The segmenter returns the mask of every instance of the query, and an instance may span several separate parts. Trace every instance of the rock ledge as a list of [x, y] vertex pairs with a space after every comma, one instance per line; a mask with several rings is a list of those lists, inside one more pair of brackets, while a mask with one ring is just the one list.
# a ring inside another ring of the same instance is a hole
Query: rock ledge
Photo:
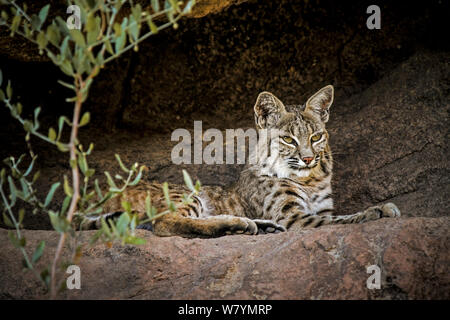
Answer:
[[[184, 239], [179, 237], [159, 238], [148, 232], [139, 230], [139, 235], [147, 239], [147, 244], [140, 246], [125, 246], [115, 245], [110, 249], [103, 245], [85, 249], [80, 263], [81, 273], [81, 290], [67, 291], [60, 297], [66, 299], [450, 299], [450, 217], [435, 218], [412, 218], [386, 219], [359, 225], [326, 226], [316, 230], [305, 230], [298, 233], [252, 236], [230, 236], [213, 239]], [[38, 284], [31, 273], [22, 273], [20, 252], [9, 243], [6, 230], [0, 228], [0, 240], [4, 244], [0, 254], [0, 299], [25, 299], [46, 298]], [[34, 248], [39, 240], [46, 239], [47, 248], [40, 265], [47, 264], [56, 245], [59, 234], [51, 231], [26, 231], [28, 248]], [[381, 268], [381, 290], [366, 289], [367, 267], [375, 264]], [[83, 233], [82, 237], [93, 236], [91, 231]]]

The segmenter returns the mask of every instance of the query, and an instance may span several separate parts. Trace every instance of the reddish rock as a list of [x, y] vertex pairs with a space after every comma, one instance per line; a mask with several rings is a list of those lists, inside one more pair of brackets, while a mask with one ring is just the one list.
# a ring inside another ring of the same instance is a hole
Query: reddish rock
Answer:
[[[114, 245], [111, 249], [101, 244], [84, 250], [80, 264], [81, 272], [81, 290], [66, 291], [59, 297], [67, 299], [293, 299], [450, 299], [450, 217], [436, 218], [412, 218], [386, 219], [359, 225], [326, 226], [315, 230], [306, 230], [296, 233], [253, 236], [230, 236], [213, 239], [159, 238], [146, 231], [139, 231], [139, 235], [147, 239], [147, 244], [140, 246], [128, 246]], [[45, 297], [33, 275], [21, 271], [20, 252], [9, 244], [6, 230], [0, 230], [0, 240], [4, 245], [0, 253], [0, 298], [32, 299]], [[40, 239], [46, 239], [47, 248], [39, 267], [47, 264], [56, 245], [58, 236], [54, 231], [24, 231], [28, 241], [28, 248], [34, 248]], [[369, 275], [366, 268], [370, 265], [378, 265], [381, 270], [381, 289], [367, 289], [366, 282]], [[93, 232], [84, 232], [83, 237], [92, 236]]]

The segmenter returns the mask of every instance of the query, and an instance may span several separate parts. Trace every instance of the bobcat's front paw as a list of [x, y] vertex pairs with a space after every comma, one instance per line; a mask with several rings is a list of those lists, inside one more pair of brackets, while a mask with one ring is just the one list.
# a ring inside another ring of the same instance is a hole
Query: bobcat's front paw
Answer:
[[256, 235], [258, 232], [258, 227], [256, 223], [252, 220], [248, 218], [240, 217], [233, 217], [229, 222], [226, 227], [226, 229], [225, 234], [229, 235], [236, 234], [241, 234]]
[[366, 221], [373, 220], [377, 220], [384, 217], [392, 217], [390, 218], [400, 217], [401, 215], [400, 211], [396, 205], [392, 203], [388, 203], [378, 206], [374, 206], [367, 209], [364, 211]]
[[382, 213], [382, 217], [391, 217], [393, 218], [402, 216], [400, 211], [396, 205], [392, 203], [387, 203], [381, 206]]
[[225, 234], [229, 235], [234, 234], [245, 234], [252, 235], [270, 233], [277, 233], [286, 231], [285, 227], [282, 226], [270, 220], [256, 219], [253, 220], [245, 217], [233, 217], [229, 222], [226, 228]]
[[275, 233], [285, 232], [286, 228], [283, 226], [276, 223], [271, 220], [255, 219], [256, 220], [252, 220], [257, 224], [258, 230], [258, 234]]

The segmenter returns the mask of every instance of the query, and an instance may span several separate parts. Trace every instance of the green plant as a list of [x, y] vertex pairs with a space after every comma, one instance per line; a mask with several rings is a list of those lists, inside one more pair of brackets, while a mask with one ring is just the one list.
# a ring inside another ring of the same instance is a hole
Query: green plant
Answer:
[[[59, 16], [50, 21], [47, 19], [50, 5], [46, 5], [37, 13], [29, 14], [26, 4], [20, 6], [13, 0], [0, 0], [0, 4], [7, 5], [5, 10], [1, 11], [0, 24], [9, 28], [12, 37], [17, 34], [36, 44], [40, 54], [46, 54], [71, 81], [57, 81], [63, 86], [72, 90], [74, 95], [66, 100], [74, 104], [72, 120], [64, 116], [59, 117], [57, 126], [48, 128], [48, 134], [41, 133], [39, 119], [40, 107], [35, 109], [33, 119], [22, 118], [22, 104], [14, 99], [11, 81], [7, 83], [5, 90], [0, 90], [0, 98], [10, 110], [12, 117], [18, 120], [24, 127], [30, 160], [26, 163], [26, 154], [17, 159], [9, 156], [4, 162], [8, 168], [1, 169], [0, 188], [3, 221], [9, 227], [15, 229], [8, 234], [12, 243], [22, 251], [24, 258], [24, 268], [32, 271], [49, 289], [51, 297], [55, 298], [60, 282], [57, 278], [57, 273], [61, 255], [68, 235], [74, 239], [72, 262], [79, 255], [81, 248], [78, 241], [74, 220], [102, 213], [102, 205], [108, 200], [119, 195], [129, 186], [135, 185], [140, 181], [143, 169], [136, 163], [129, 168], [124, 165], [117, 154], [116, 159], [127, 178], [117, 175], [113, 179], [109, 173], [105, 172], [109, 188], [107, 192], [103, 193], [96, 178], [92, 187], [91, 178], [95, 171], [88, 166], [87, 158], [95, 146], [91, 143], [86, 151], [77, 139], [79, 128], [89, 123], [91, 113], [85, 112], [81, 116], [83, 104], [87, 98], [94, 79], [105, 64], [117, 58], [130, 49], [138, 50], [139, 43], [161, 30], [170, 26], [177, 27], [177, 21], [191, 9], [195, 1], [189, 0], [184, 3], [173, 0], [165, 0], [163, 7], [158, 0], [151, 1], [151, 7], [145, 10], [141, 6], [130, 0], [79, 0], [69, 1], [67, 5], [76, 5], [80, 10], [81, 29], [69, 29], [65, 20]], [[17, 210], [19, 201], [31, 204], [34, 213], [40, 211], [48, 214], [53, 228], [60, 233], [60, 239], [51, 266], [39, 272], [35, 267], [45, 248], [45, 243], [41, 241], [30, 258], [25, 249], [26, 240], [21, 231], [25, 210], [21, 208]], [[69, 152], [70, 176], [64, 175], [64, 180], [53, 184], [44, 200], [38, 198], [34, 185], [39, 176], [33, 169], [37, 157], [31, 148], [30, 139], [32, 135], [55, 146], [60, 152]], [[139, 244], [144, 241], [134, 236], [135, 227], [140, 223], [150, 221], [167, 212], [157, 213], [147, 196], [147, 221], [137, 221], [137, 217], [130, 211], [130, 203], [123, 203], [125, 213], [115, 222], [106, 223], [103, 219], [102, 227], [91, 240], [91, 244], [99, 239], [109, 242], [118, 240], [124, 243]], [[62, 183], [66, 197], [56, 211], [50, 209], [54, 194]], [[193, 192], [185, 197], [186, 203], [190, 201], [193, 194], [199, 190], [200, 184], [193, 185], [188, 175], [184, 171], [184, 179]], [[70, 140], [64, 142], [61, 135], [66, 126], [70, 128]], [[170, 210], [176, 210], [176, 207], [170, 200], [166, 191]], [[0, 70], [0, 89], [3, 84], [2, 74]]]

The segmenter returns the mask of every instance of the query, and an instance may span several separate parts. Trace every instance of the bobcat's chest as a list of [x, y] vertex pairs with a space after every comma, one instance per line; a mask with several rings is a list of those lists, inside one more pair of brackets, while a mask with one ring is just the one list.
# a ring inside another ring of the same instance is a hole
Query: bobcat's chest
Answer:
[[332, 194], [331, 185], [327, 185], [322, 189], [314, 192], [310, 194], [309, 199], [309, 206], [311, 214], [317, 214], [330, 213], [330, 211], [333, 211], [333, 201]]
[[311, 214], [315, 214], [330, 213], [333, 209], [333, 204], [331, 184], [331, 179], [325, 179], [316, 184], [303, 184], [291, 183], [291, 190], [294, 191], [293, 193], [288, 191], [286, 195], [299, 194], [299, 202], [303, 205], [305, 213]]

